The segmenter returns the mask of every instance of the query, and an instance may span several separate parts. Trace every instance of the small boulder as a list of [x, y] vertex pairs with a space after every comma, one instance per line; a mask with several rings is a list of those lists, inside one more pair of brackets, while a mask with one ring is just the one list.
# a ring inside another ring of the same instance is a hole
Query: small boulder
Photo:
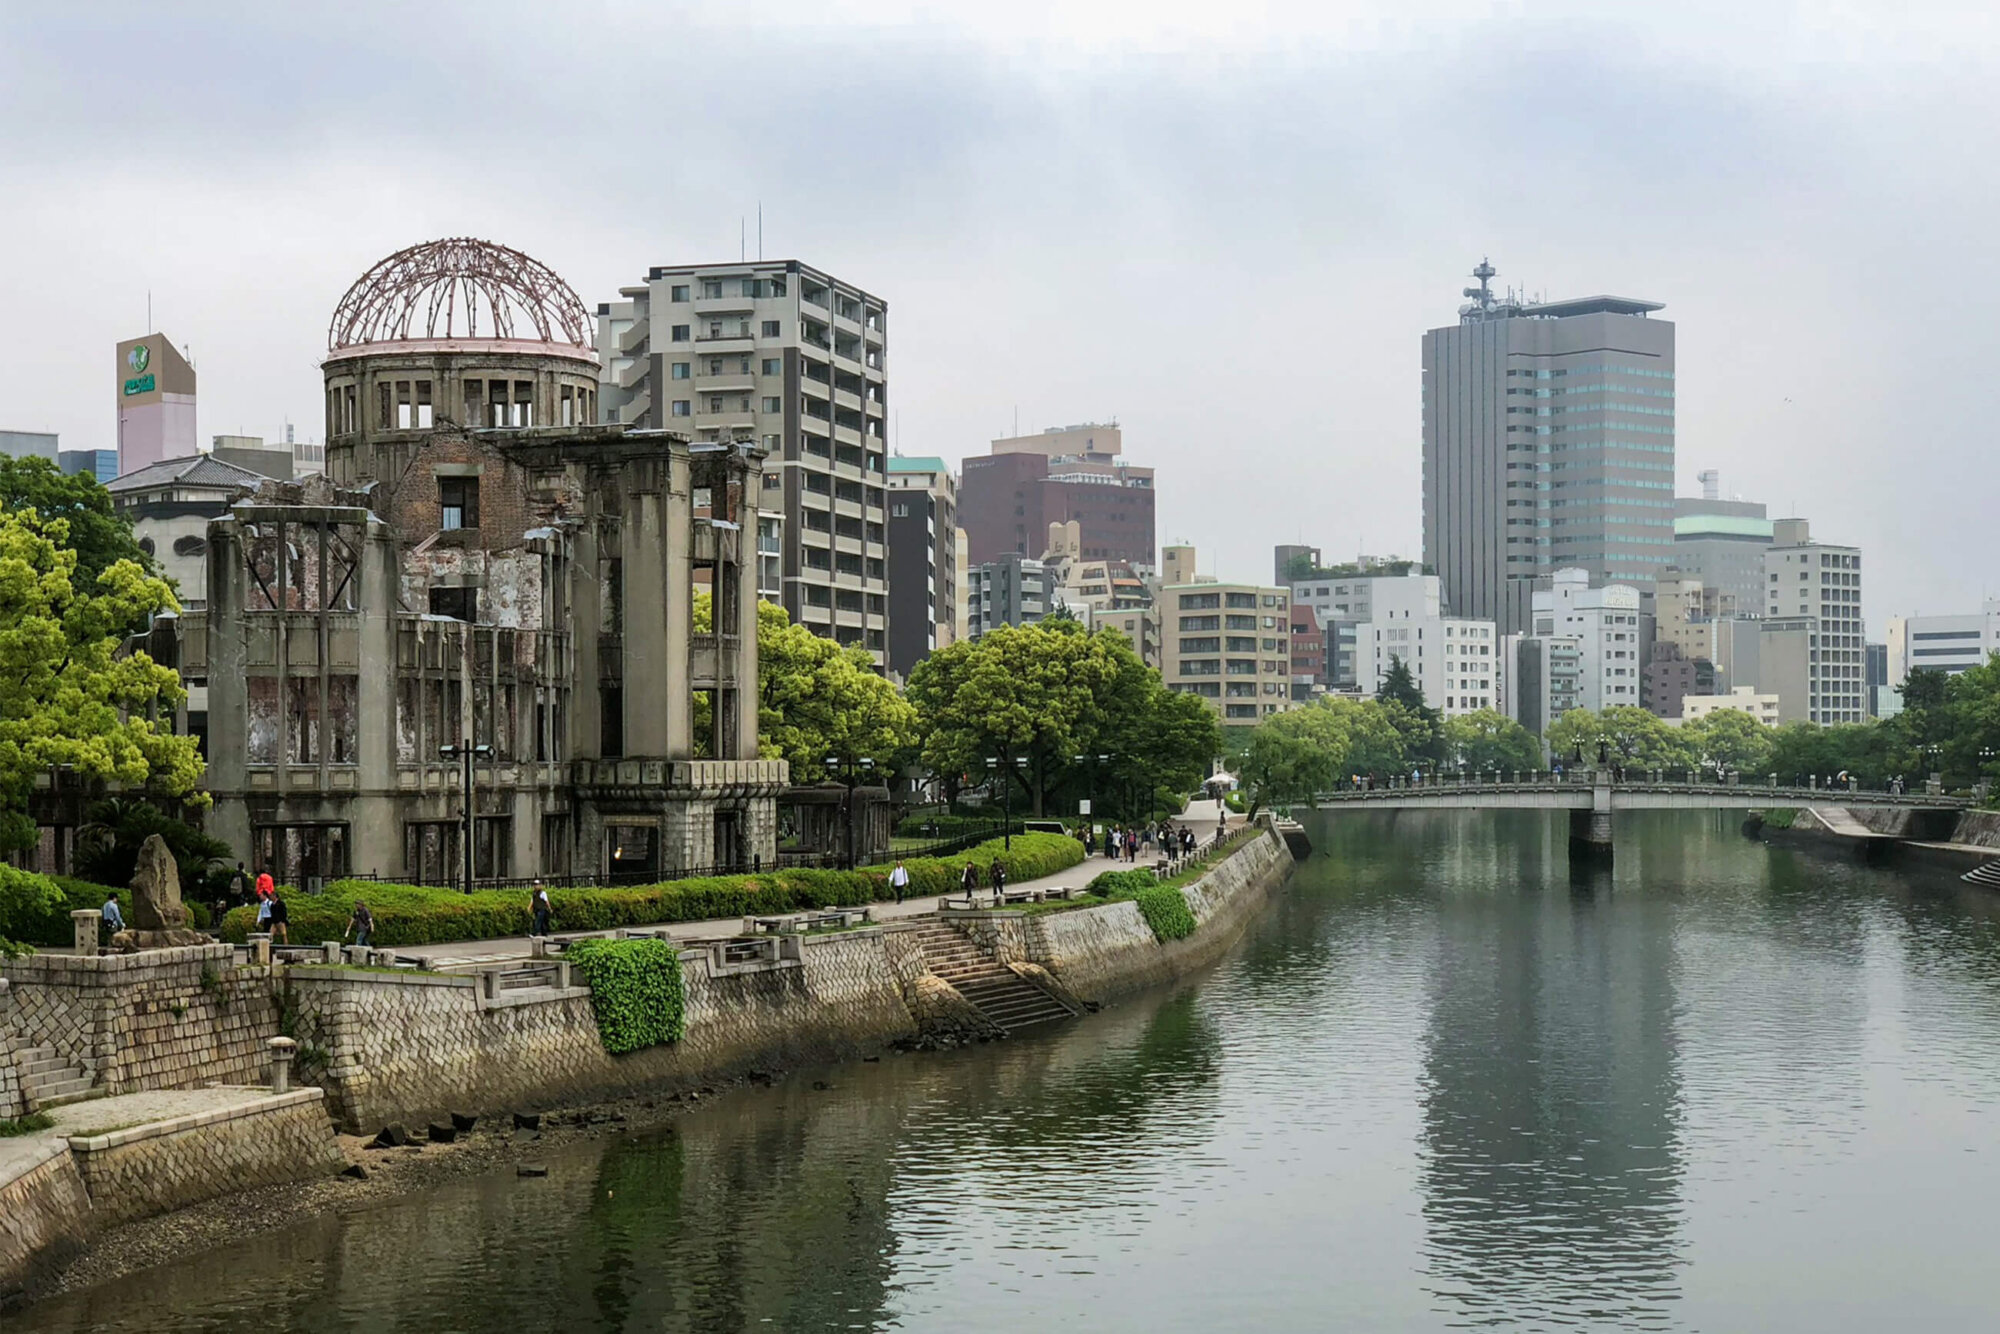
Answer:
[[516, 1112], [512, 1116], [514, 1128], [518, 1130], [539, 1130], [541, 1122], [540, 1114], [527, 1114]]
[[457, 1128], [452, 1125], [444, 1125], [433, 1123], [428, 1128], [428, 1140], [434, 1144], [444, 1144], [453, 1143], [457, 1137]]
[[353, 1163], [344, 1168], [339, 1175], [344, 1178], [363, 1180], [367, 1179], [369, 1175], [368, 1169], [360, 1163]]
[[475, 1127], [478, 1120], [477, 1116], [454, 1112], [450, 1115], [453, 1126], [459, 1133], [470, 1133]]
[[538, 1164], [519, 1164], [517, 1168], [517, 1177], [546, 1177], [548, 1173], [548, 1167]]
[[400, 1123], [389, 1123], [382, 1128], [372, 1142], [371, 1147], [379, 1148], [402, 1147], [410, 1143], [408, 1129]]

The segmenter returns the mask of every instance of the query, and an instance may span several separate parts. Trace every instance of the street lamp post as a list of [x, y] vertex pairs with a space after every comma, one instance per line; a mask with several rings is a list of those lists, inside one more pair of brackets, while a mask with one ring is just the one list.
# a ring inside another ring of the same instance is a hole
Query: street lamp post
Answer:
[[456, 744], [439, 745], [439, 754], [443, 759], [460, 761], [462, 790], [462, 826], [463, 892], [470, 895], [473, 891], [476, 877], [475, 858], [475, 778], [474, 759], [491, 759], [494, 753], [492, 746], [485, 744], [475, 745], [468, 739]]
[[1091, 812], [1086, 816], [1086, 826], [1094, 823], [1096, 812], [1094, 799], [1096, 786], [1096, 779], [1101, 768], [1108, 766], [1113, 757], [1109, 752], [1095, 755], [1081, 754], [1073, 756], [1074, 762], [1087, 767], [1090, 778], [1087, 787], [1092, 808]]
[[985, 762], [989, 772], [1000, 780], [1003, 790], [1003, 849], [1011, 852], [1011, 791], [1014, 772], [1025, 770], [1028, 762], [1027, 757], [999, 758], [988, 756]]
[[852, 869], [856, 863], [854, 847], [853, 809], [853, 794], [862, 778], [873, 773], [874, 763], [873, 758], [863, 757], [858, 759], [829, 756], [824, 760], [830, 777], [844, 784], [845, 790], [843, 798], [844, 860], [845, 869]]

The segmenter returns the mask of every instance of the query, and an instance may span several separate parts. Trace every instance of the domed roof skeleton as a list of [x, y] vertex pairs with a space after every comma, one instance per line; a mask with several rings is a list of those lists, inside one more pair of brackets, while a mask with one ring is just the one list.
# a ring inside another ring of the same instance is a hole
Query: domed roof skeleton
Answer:
[[330, 352], [392, 341], [470, 339], [514, 340], [516, 323], [523, 324], [523, 339], [589, 349], [595, 341], [590, 315], [574, 291], [554, 271], [522, 252], [475, 238], [447, 238], [408, 247], [378, 262], [350, 287], [336, 307], [329, 329]]

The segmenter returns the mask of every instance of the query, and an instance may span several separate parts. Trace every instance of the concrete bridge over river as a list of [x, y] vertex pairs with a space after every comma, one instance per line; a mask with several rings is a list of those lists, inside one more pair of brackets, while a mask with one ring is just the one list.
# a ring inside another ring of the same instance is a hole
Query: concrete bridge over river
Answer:
[[[1674, 781], [1659, 772], [1572, 771], [1561, 776], [1492, 775], [1457, 778], [1393, 779], [1383, 785], [1317, 794], [1311, 803], [1319, 810], [1569, 810], [1572, 854], [1599, 859], [1611, 857], [1615, 813], [1630, 810], [1745, 810], [1817, 808], [1823, 820], [1842, 820], [1854, 827], [1840, 831], [1859, 837], [1883, 837], [1844, 812], [1860, 807], [1953, 815], [1972, 806], [1969, 800], [1921, 792], [1884, 793], [1837, 786], [1780, 786], [1775, 783]], [[1837, 808], [1843, 813], [1832, 816], [1826, 808]]]

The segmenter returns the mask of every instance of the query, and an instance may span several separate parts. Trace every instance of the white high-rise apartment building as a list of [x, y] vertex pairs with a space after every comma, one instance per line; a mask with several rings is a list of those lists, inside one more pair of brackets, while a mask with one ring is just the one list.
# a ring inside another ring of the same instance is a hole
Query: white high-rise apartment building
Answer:
[[1861, 554], [1858, 548], [1813, 542], [1805, 519], [1775, 520], [1773, 547], [1765, 553], [1766, 602], [1759, 667], [1761, 692], [1779, 694], [1785, 722], [1800, 719], [1823, 724], [1863, 722], [1869, 715], [1866, 698], [1866, 642], [1863, 615]]
[[1408, 666], [1427, 703], [1449, 717], [1498, 707], [1503, 692], [1501, 642], [1491, 620], [1442, 616], [1438, 610], [1437, 580], [1421, 575], [1417, 578], [1377, 580], [1372, 591], [1372, 618], [1359, 627], [1356, 658], [1357, 688], [1364, 694], [1376, 693], [1398, 658]]
[[1295, 580], [1292, 585], [1293, 604], [1312, 608], [1329, 637], [1327, 672], [1329, 682], [1335, 689], [1357, 687], [1360, 674], [1361, 628], [1375, 618], [1378, 599], [1385, 608], [1408, 608], [1423, 616], [1442, 616], [1443, 609], [1441, 581], [1437, 575], [1408, 573], [1400, 574], [1360, 574]]
[[2000, 652], [2000, 600], [1986, 600], [1981, 614], [1965, 615], [1896, 617], [1888, 621], [1888, 685], [1899, 688], [1914, 669], [1931, 669], [1954, 675], [1969, 668], [1986, 664], [1993, 653]]
[[793, 619], [822, 635], [866, 647], [881, 663], [887, 651], [886, 304], [882, 299], [794, 260], [652, 267], [643, 284], [620, 289], [620, 301], [599, 304], [600, 412], [605, 421], [685, 432], [699, 442], [757, 441], [767, 453], [760, 509], [784, 515], [769, 534], [778, 546], [779, 600]]
[[1616, 706], [1641, 705], [1642, 659], [1641, 595], [1637, 588], [1619, 583], [1592, 589], [1587, 571], [1570, 567], [1554, 572], [1550, 589], [1533, 591], [1531, 615], [1534, 635], [1575, 640], [1578, 654], [1578, 706], [1593, 712]]

